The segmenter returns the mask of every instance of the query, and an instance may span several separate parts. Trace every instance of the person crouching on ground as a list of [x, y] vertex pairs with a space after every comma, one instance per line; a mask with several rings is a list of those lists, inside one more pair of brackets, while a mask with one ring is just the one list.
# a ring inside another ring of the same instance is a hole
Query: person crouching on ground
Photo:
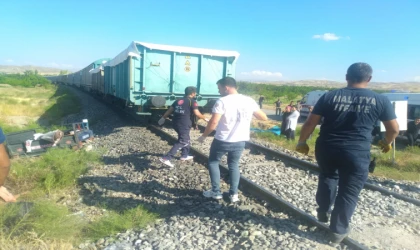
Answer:
[[193, 156], [189, 156], [190, 146], [190, 132], [192, 124], [191, 118], [191, 114], [194, 113], [199, 119], [203, 119], [208, 121], [201, 113], [198, 109], [198, 103], [193, 99], [196, 95], [196, 87], [190, 86], [185, 89], [185, 96], [180, 99], [175, 101], [158, 122], [159, 125], [163, 125], [166, 119], [169, 115], [173, 113], [173, 117], [172, 121], [174, 130], [178, 133], [178, 139], [169, 152], [164, 156], [159, 159], [162, 163], [170, 167], [173, 167], [171, 160], [180, 149], [181, 151], [181, 156], [180, 160], [184, 161], [193, 159]]
[[420, 127], [420, 117], [418, 117], [413, 121], [409, 122], [407, 125], [407, 129], [406, 133], [405, 133], [408, 140], [408, 145], [410, 146], [414, 146], [416, 145], [416, 141], [419, 133]]
[[217, 82], [218, 91], [222, 96], [214, 105], [212, 111], [212, 116], [203, 134], [197, 140], [202, 143], [213, 130], [216, 129], [216, 133], [210, 149], [209, 160], [209, 171], [212, 188], [202, 193], [206, 198], [221, 199], [222, 195], [220, 189], [220, 176], [219, 163], [223, 155], [227, 154], [227, 159], [229, 171], [230, 187], [229, 194], [231, 203], [239, 201], [238, 194], [238, 187], [240, 178], [239, 165], [239, 161], [246, 142], [250, 139], [250, 124], [253, 116], [260, 120], [268, 120], [266, 114], [260, 110], [256, 102], [251, 98], [238, 93], [235, 79], [231, 77], [224, 77]]

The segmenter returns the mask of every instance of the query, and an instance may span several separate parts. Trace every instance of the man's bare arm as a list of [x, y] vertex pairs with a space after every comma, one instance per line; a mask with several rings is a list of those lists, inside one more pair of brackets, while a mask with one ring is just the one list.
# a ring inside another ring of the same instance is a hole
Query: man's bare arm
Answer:
[[387, 144], [391, 144], [398, 135], [399, 133], [399, 126], [395, 118], [392, 120], [383, 122], [384, 125], [386, 130], [385, 135], [385, 140]]
[[205, 116], [202, 114], [201, 113], [198, 109], [194, 109], [193, 111], [196, 116], [200, 119], [205, 119]]
[[204, 132], [202, 135], [203, 137], [207, 137], [213, 130], [215, 130], [221, 118], [222, 114], [213, 113], [211, 118], [208, 123]]
[[172, 115], [172, 113], [174, 110], [175, 109], [171, 106], [165, 113], [162, 117], [163, 118], [167, 118], [171, 113]]
[[305, 122], [301, 129], [300, 135], [299, 142], [305, 142], [313, 132], [315, 128], [319, 123], [320, 119], [321, 121], [321, 116], [319, 115], [313, 114], [311, 113]]
[[7, 153], [5, 145], [3, 143], [1, 144], [0, 145], [0, 186], [4, 186], [3, 185], [7, 176], [9, 172], [10, 166], [10, 160]]
[[258, 120], [262, 120], [264, 121], [268, 120], [268, 119], [265, 113], [261, 110], [258, 110], [253, 113], [253, 114]]

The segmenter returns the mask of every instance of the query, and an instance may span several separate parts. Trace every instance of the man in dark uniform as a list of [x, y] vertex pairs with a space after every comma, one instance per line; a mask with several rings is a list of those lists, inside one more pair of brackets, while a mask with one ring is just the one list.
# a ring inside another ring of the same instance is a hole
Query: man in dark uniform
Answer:
[[[386, 129], [385, 138], [379, 142], [382, 152], [388, 152], [392, 148], [391, 144], [399, 132], [399, 128], [393, 107], [388, 99], [384, 96], [367, 89], [368, 84], [372, 76], [372, 69], [367, 63], [355, 63], [348, 68], [346, 78], [348, 85], [344, 88], [328, 92], [321, 97], [301, 129], [301, 135], [295, 150], [306, 155], [310, 151], [306, 141], [323, 116], [325, 120], [321, 126], [320, 133], [315, 145], [315, 154], [320, 170], [316, 200], [318, 205], [317, 214], [318, 220], [327, 223], [330, 217], [330, 227], [333, 245], [339, 244], [350, 232], [349, 223], [356, 207], [359, 195], [368, 177], [370, 158], [371, 137], [372, 127], [378, 119], [383, 122]], [[331, 207], [334, 203], [334, 208], [331, 213]], [[337, 196], [337, 183], [339, 187]]]
[[167, 154], [160, 159], [161, 162], [170, 167], [173, 167], [173, 165], [170, 161], [174, 156], [178, 150], [181, 150], [181, 157], [180, 159], [184, 161], [193, 159], [193, 157], [188, 155], [190, 150], [190, 131], [192, 124], [191, 115], [194, 114], [200, 119], [208, 120], [202, 115], [198, 109], [198, 103], [193, 99], [196, 95], [196, 87], [190, 86], [185, 89], [185, 96], [180, 99], [175, 101], [158, 122], [159, 125], [163, 125], [166, 119], [169, 115], [173, 113], [173, 120], [172, 118], [173, 127], [178, 134], [178, 140]]
[[262, 105], [265, 99], [265, 97], [264, 96], [260, 96], [259, 99], [259, 103], [260, 109], [262, 109]]
[[5, 137], [1, 128], [0, 129], [0, 198], [7, 202], [15, 202], [16, 198], [4, 187], [4, 183], [9, 172], [10, 166], [10, 160], [8, 156], [4, 142], [6, 138]]
[[281, 134], [286, 136], [286, 137], [288, 136], [287, 132], [289, 131], [286, 130], [287, 124], [287, 119], [288, 117], [291, 113], [291, 106], [286, 106], [286, 107], [282, 115], [281, 132]]
[[417, 138], [419, 133], [420, 127], [420, 116], [413, 121], [409, 122], [407, 125], [407, 129], [406, 134], [408, 141], [409, 146], [415, 146]]
[[281, 103], [280, 99], [277, 99], [276, 103], [275, 101], [276, 109], [276, 115], [280, 115], [281, 113]]

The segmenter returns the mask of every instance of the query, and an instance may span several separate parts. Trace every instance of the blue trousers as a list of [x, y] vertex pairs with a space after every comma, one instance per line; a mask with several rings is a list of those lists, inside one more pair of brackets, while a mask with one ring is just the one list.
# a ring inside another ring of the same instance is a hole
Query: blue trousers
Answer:
[[[362, 151], [346, 150], [328, 147], [317, 144], [315, 150], [316, 159], [320, 168], [320, 171], [316, 196], [316, 201], [318, 205], [318, 212], [331, 212], [330, 222], [330, 229], [335, 233], [342, 234], [347, 233], [349, 227], [349, 223], [354, 212], [358, 201], [358, 197], [368, 177], [368, 170], [370, 162], [370, 151]], [[331, 211], [331, 208], [334, 203], [334, 209]], [[337, 194], [337, 185], [339, 186]]]
[[242, 153], [245, 147], [245, 142], [225, 142], [215, 139], [214, 139], [211, 145], [209, 159], [209, 173], [211, 179], [212, 191], [216, 193], [221, 194], [220, 187], [220, 174], [219, 163], [223, 155], [227, 154], [227, 159], [229, 171], [230, 188], [229, 193], [231, 195], [238, 193], [238, 189], [240, 177], [239, 166], [239, 161]]
[[181, 151], [181, 157], [187, 157], [189, 153], [191, 145], [190, 142], [190, 132], [191, 126], [174, 126], [174, 130], [176, 131], [178, 135], [178, 139], [169, 152], [165, 156], [166, 159], [171, 160], [176, 154], [180, 149]]

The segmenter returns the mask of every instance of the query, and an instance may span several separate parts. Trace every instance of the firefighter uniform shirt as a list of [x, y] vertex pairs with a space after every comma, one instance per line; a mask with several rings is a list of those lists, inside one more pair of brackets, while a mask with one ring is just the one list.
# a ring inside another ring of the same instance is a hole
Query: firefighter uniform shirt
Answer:
[[195, 100], [184, 97], [184, 98], [177, 100], [171, 105], [174, 109], [173, 116], [173, 125], [176, 126], [181, 127], [179, 126], [191, 127], [192, 123], [191, 118], [194, 109], [198, 109], [198, 104]]
[[370, 150], [372, 133], [373, 126], [377, 120], [386, 121], [396, 119], [395, 112], [391, 103], [387, 97], [376, 93], [368, 89], [362, 88], [352, 88], [348, 87], [329, 92], [323, 95], [318, 101], [313, 109], [312, 113], [324, 117], [324, 121], [321, 127], [320, 134], [317, 140], [319, 146], [339, 148], [353, 150]]

